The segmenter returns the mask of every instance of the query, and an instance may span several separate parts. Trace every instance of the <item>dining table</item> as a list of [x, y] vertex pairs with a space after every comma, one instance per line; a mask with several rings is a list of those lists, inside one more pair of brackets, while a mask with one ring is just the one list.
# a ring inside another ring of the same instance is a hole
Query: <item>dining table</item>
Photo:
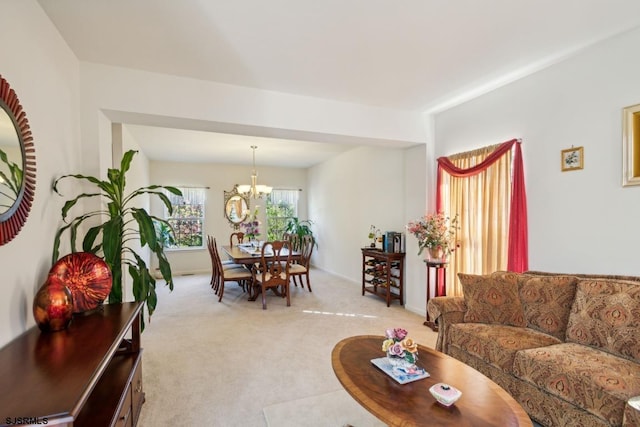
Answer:
[[[242, 264], [255, 271], [256, 265], [261, 262], [261, 248], [251, 243], [243, 243], [245, 244], [231, 245], [222, 245], [221, 248], [228, 257], [230, 259], [237, 264]], [[258, 296], [260, 292], [260, 289], [254, 285], [249, 287], [249, 300], [254, 301]], [[293, 262], [299, 260], [302, 252], [295, 250], [291, 252], [291, 261]], [[275, 260], [275, 258], [272, 253], [271, 255], [265, 254], [265, 259], [267, 262]], [[281, 255], [287, 255], [286, 249], [283, 249]]]

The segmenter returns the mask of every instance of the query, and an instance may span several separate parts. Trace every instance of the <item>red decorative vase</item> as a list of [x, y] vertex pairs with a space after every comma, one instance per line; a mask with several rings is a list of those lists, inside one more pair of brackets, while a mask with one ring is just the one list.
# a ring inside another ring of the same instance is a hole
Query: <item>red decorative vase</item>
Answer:
[[71, 292], [59, 278], [50, 276], [35, 295], [33, 303], [33, 312], [34, 318], [39, 328], [44, 332], [49, 332], [62, 330], [66, 328], [72, 320], [73, 310], [73, 300]]
[[84, 252], [75, 252], [67, 255], [58, 260], [54, 265], [49, 272], [49, 276], [58, 278], [64, 285], [68, 287], [72, 294], [74, 303], [73, 312], [76, 313], [88, 312], [100, 306], [108, 296], [112, 287], [112, 275], [110, 270], [104, 260], [93, 254]]

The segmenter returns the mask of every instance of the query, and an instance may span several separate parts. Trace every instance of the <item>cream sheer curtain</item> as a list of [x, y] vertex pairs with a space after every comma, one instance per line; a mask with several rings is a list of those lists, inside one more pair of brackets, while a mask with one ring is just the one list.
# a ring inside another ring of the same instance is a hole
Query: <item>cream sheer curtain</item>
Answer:
[[[452, 217], [459, 213], [459, 226], [457, 239], [460, 246], [454, 253], [447, 271], [447, 295], [462, 295], [462, 290], [456, 273], [484, 274], [499, 270], [506, 270], [508, 257], [509, 214], [511, 194], [512, 149], [486, 170], [474, 176], [459, 178], [446, 174], [442, 178], [442, 209]], [[458, 168], [467, 169], [480, 163], [499, 146], [499, 144], [447, 157]]]

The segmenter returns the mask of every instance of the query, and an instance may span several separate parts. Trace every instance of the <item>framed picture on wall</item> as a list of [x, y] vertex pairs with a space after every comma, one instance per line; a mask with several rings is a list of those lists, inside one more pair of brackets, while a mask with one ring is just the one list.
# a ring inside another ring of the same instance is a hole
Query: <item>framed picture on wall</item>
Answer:
[[583, 147], [573, 147], [561, 151], [561, 171], [569, 171], [583, 169], [584, 165]]
[[623, 186], [640, 185], [640, 104], [623, 108]]

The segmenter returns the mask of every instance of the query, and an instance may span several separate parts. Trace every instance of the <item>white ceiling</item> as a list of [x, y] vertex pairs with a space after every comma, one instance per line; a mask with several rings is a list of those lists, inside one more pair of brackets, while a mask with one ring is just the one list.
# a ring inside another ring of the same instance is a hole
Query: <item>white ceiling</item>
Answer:
[[[269, 90], [403, 110], [438, 111], [554, 63], [596, 42], [640, 25], [640, 0], [338, 0], [134, 0], [37, 0], [80, 60]], [[319, 161], [344, 146], [328, 147], [326, 143], [314, 143], [303, 152], [310, 153], [320, 147]], [[139, 136], [152, 135], [157, 145], [162, 138], [159, 130], [133, 130]], [[207, 144], [202, 135], [189, 135], [181, 139], [198, 141], [192, 146]], [[262, 140], [256, 157], [265, 156], [266, 142]], [[247, 142], [245, 150], [249, 162], [252, 142]]]

